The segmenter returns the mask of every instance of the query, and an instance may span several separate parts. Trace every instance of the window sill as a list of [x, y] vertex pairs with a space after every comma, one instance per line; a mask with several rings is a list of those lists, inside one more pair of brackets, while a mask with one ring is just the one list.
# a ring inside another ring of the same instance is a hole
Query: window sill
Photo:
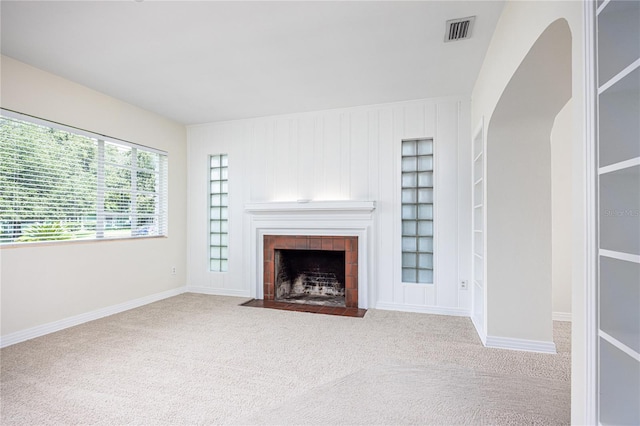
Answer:
[[128, 237], [115, 238], [93, 239], [60, 240], [50, 241], [16, 243], [4, 244], [0, 245], [0, 250], [5, 249], [33, 248], [40, 247], [85, 244], [90, 244], [110, 242], [117, 242], [141, 240], [160, 239], [165, 239], [169, 236], [150, 236]]

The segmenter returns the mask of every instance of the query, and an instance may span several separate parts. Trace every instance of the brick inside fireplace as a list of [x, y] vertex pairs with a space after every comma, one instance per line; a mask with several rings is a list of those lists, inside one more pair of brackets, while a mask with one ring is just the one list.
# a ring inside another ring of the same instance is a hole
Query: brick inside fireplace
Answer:
[[[301, 236], [279, 235], [264, 235], [264, 252], [263, 256], [264, 266], [264, 300], [277, 300], [276, 284], [277, 280], [276, 273], [276, 259], [280, 257], [279, 251], [290, 251], [295, 250], [303, 252], [308, 251], [311, 256], [323, 251], [340, 252], [344, 253], [344, 274], [335, 274], [330, 271], [324, 273], [344, 277], [344, 303], [347, 308], [358, 308], [358, 237], [354, 236]], [[295, 301], [305, 303], [304, 297]], [[314, 303], [311, 298], [308, 303]]]

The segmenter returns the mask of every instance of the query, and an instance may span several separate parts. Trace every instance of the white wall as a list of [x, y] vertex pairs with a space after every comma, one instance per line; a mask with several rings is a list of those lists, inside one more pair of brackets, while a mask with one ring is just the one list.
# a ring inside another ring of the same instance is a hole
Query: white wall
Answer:
[[[377, 202], [374, 251], [373, 293], [377, 295], [375, 306], [382, 308], [464, 314], [468, 312], [471, 292], [458, 290], [458, 279], [470, 279], [470, 188], [468, 102], [457, 98], [424, 100], [200, 125], [188, 127], [189, 248], [188, 253], [189, 287], [194, 290], [217, 294], [249, 296], [255, 283], [250, 281], [249, 220], [244, 211], [245, 202], [320, 200], [372, 200]], [[435, 137], [436, 218], [436, 285], [400, 283], [400, 144], [402, 139]], [[229, 273], [208, 272], [208, 210], [207, 205], [208, 155], [227, 152], [229, 157], [230, 219]]]
[[571, 204], [572, 197], [571, 176], [572, 103], [570, 100], [563, 108], [556, 118], [551, 133], [551, 165], [552, 243], [552, 310], [556, 319], [570, 320], [571, 312], [571, 264], [572, 236], [571, 223], [572, 219]]
[[565, 19], [559, 19], [551, 24], [540, 36], [520, 65], [505, 89], [492, 115], [487, 134], [487, 313], [486, 317], [488, 339], [492, 336], [539, 342], [553, 351], [551, 249], [551, 132], [556, 116], [571, 97], [571, 35]]
[[[2, 337], [28, 329], [184, 286], [186, 279], [186, 131], [184, 126], [2, 55], [1, 72], [1, 107], [167, 151], [169, 156], [169, 237], [117, 241], [51, 243], [0, 249], [0, 280], [2, 297], [1, 330]], [[170, 273], [170, 266], [177, 266], [176, 276]]]
[[583, 3], [576, 1], [560, 1], [548, 2], [526, 1], [513, 1], [507, 3], [499, 21], [472, 93], [471, 111], [472, 123], [477, 125], [484, 116], [484, 122], [488, 123], [503, 92], [518, 67], [537, 39], [550, 24], [560, 18], [567, 19], [572, 35], [572, 93], [573, 105], [571, 114], [572, 120], [572, 250], [572, 424], [584, 424], [586, 411], [586, 380], [587, 376], [586, 355], [586, 333], [585, 248], [585, 216], [587, 209], [585, 194], [585, 174], [586, 154], [584, 140], [584, 115], [583, 110], [584, 90], [583, 13]]
[[551, 300], [551, 220], [549, 128], [534, 120], [525, 123], [509, 122], [489, 131], [487, 150], [487, 278], [486, 286], [487, 304], [485, 317], [488, 341], [492, 337], [519, 339], [538, 342], [546, 342], [551, 351], [553, 342]]

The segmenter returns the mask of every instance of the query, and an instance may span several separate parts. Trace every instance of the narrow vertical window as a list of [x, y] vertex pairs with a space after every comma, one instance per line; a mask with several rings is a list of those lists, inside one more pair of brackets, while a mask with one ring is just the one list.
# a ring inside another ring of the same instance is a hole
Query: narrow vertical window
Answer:
[[210, 270], [216, 272], [224, 272], [228, 270], [228, 161], [226, 153], [219, 155], [212, 155], [210, 158]]
[[433, 139], [420, 139], [402, 141], [401, 183], [402, 250], [402, 281], [409, 283], [433, 283], [433, 232], [434, 228], [433, 221], [434, 184], [433, 175]]

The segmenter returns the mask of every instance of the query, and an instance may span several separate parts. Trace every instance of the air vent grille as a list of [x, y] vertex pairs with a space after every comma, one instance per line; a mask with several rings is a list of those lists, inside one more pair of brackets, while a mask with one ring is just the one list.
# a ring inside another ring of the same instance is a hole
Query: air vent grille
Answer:
[[450, 20], [446, 22], [446, 30], [444, 42], [448, 42], [466, 39], [470, 38], [473, 26], [475, 20], [475, 16], [470, 17]]

